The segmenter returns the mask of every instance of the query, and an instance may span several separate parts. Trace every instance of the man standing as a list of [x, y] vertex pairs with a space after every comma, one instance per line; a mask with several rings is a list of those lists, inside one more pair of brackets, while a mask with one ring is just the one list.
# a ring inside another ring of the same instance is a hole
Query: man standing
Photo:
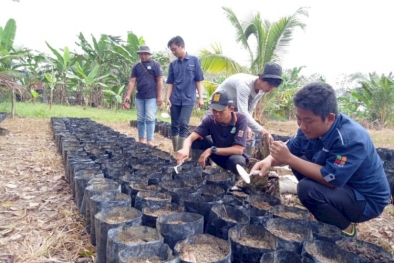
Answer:
[[153, 144], [153, 138], [155, 127], [155, 120], [158, 106], [161, 106], [162, 102], [163, 74], [161, 66], [157, 61], [151, 60], [151, 53], [148, 46], [141, 46], [137, 52], [139, 55], [141, 61], [135, 64], [132, 68], [131, 77], [128, 86], [126, 97], [124, 98], [124, 102], [130, 103], [130, 98], [137, 83], [136, 105], [137, 113], [137, 123], [139, 142], [152, 146]]
[[[236, 167], [237, 164], [245, 167], [247, 160], [247, 156], [245, 152], [246, 140], [247, 119], [243, 113], [234, 112], [233, 100], [229, 92], [225, 91], [214, 92], [211, 100], [212, 114], [203, 119], [202, 123], [186, 138], [181, 149], [176, 153], [176, 159], [178, 164], [183, 163], [189, 156], [190, 148], [202, 152], [197, 162], [204, 168], [208, 157], [218, 165], [223, 168], [232, 172], [238, 174]], [[213, 140], [206, 138], [209, 134]]]
[[290, 139], [286, 144], [277, 140], [272, 143], [269, 156], [254, 165], [252, 170], [259, 170], [261, 177], [272, 166], [284, 164], [289, 165], [299, 181], [297, 191], [301, 203], [314, 215], [317, 220], [339, 227], [345, 236], [352, 238], [356, 237], [356, 228], [354, 223], [367, 221], [380, 215], [389, 201], [390, 193], [388, 181], [383, 168], [382, 162], [367, 131], [359, 124], [345, 115], [338, 112], [335, 91], [331, 86], [325, 83], [317, 82], [307, 85], [296, 93], [293, 99], [296, 109], [297, 120], [299, 128], [296, 136]]
[[170, 106], [171, 124], [171, 134], [173, 146], [173, 150], [176, 151], [181, 148], [185, 139], [189, 133], [189, 123], [193, 108], [196, 102], [196, 88], [199, 96], [198, 105], [199, 109], [204, 105], [201, 81], [204, 80], [203, 73], [201, 69], [201, 64], [198, 58], [187, 54], [184, 41], [180, 36], [176, 36], [168, 42], [168, 46], [173, 54], [177, 59], [170, 63], [168, 78], [167, 79], [167, 87], [166, 104]]
[[[215, 91], [227, 90], [234, 99], [234, 103], [235, 111], [240, 112], [246, 115], [248, 123], [248, 126], [253, 133], [263, 135], [268, 132], [264, 128], [257, 123], [253, 117], [253, 112], [257, 104], [264, 94], [271, 92], [274, 88], [279, 86], [282, 82], [282, 69], [280, 65], [273, 62], [265, 64], [263, 72], [257, 76], [243, 73], [234, 74], [226, 79]], [[207, 113], [208, 114], [212, 113], [211, 112], [210, 108]]]

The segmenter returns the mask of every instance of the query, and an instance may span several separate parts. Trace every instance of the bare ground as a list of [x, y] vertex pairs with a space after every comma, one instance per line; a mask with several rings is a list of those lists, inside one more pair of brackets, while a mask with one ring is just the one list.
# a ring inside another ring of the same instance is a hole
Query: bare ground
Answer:
[[[7, 262], [27, 262], [31, 263], [40, 262], [93, 262], [95, 255], [95, 249], [90, 244], [89, 237], [86, 233], [84, 219], [80, 217], [64, 177], [65, 173], [61, 157], [58, 153], [54, 143], [49, 120], [45, 119], [16, 118], [8, 119], [1, 123], [0, 138], [0, 263]], [[358, 225], [359, 233], [359, 239], [377, 244], [394, 252], [394, 208], [390, 204], [379, 218]], [[292, 135], [297, 124], [291, 122], [286, 125], [282, 123], [266, 123], [272, 133], [283, 135]], [[131, 128], [127, 122], [114, 124], [104, 123], [113, 129], [136, 138], [136, 129]], [[160, 149], [171, 153], [171, 141], [155, 133], [155, 142]], [[384, 144], [380, 147], [394, 148]]]

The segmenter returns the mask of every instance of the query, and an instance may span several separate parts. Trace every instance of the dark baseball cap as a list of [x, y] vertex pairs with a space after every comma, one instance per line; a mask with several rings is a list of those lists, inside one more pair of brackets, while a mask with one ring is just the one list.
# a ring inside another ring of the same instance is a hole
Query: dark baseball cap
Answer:
[[211, 108], [214, 109], [218, 111], [222, 111], [228, 106], [232, 106], [234, 102], [232, 97], [227, 91], [223, 90], [216, 92], [212, 95], [210, 103], [211, 104]]
[[259, 75], [260, 78], [267, 79], [265, 78], [272, 79], [277, 79], [282, 80], [282, 76], [281, 78], [282, 72], [282, 67], [278, 64], [274, 62], [269, 62], [265, 64], [263, 72], [260, 74]]

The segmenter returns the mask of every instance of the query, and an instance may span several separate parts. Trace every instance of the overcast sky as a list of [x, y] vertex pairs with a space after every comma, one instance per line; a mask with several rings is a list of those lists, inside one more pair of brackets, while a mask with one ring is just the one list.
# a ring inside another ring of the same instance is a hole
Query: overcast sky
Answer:
[[253, 12], [260, 12], [262, 18], [273, 22], [282, 17], [292, 15], [299, 7], [309, 7], [309, 17], [302, 17], [302, 21], [307, 25], [305, 31], [297, 30], [282, 63], [283, 68], [290, 68], [298, 66], [306, 66], [302, 73], [309, 75], [313, 73], [319, 73], [327, 77], [328, 82], [334, 83], [340, 74], [351, 74], [356, 72], [367, 73], [374, 72], [388, 74], [394, 69], [394, 18], [391, 0], [333, 0], [329, 1], [315, 0], [209, 0], [182, 0], [153, 0], [149, 1], [117, 0], [104, 1], [100, 0], [20, 0], [16, 2], [9, 0], [0, 0], [0, 26], [4, 27], [9, 18], [15, 18], [17, 25], [15, 44], [47, 53], [51, 53], [44, 41], [57, 49], [67, 46], [72, 50], [76, 49], [77, 36], [81, 31], [90, 42], [93, 34], [98, 40], [101, 34], [120, 36], [125, 40], [128, 31], [132, 31], [138, 36], [142, 36], [153, 52], [165, 49], [169, 39], [177, 35], [183, 36], [186, 44], [186, 50], [191, 54], [197, 54], [200, 49], [209, 47], [211, 43], [220, 42], [225, 55], [235, 59], [242, 64], [246, 64], [247, 55], [235, 41], [235, 30], [225, 16], [222, 6], [231, 7], [241, 21]]

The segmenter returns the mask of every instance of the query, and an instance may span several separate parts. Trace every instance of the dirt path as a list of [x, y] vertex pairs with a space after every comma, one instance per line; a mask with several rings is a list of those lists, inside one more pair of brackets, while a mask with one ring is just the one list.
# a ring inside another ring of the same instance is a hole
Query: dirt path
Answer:
[[[80, 217], [72, 198], [67, 183], [64, 179], [65, 172], [61, 157], [57, 152], [53, 139], [49, 120], [20, 118], [8, 119], [1, 123], [1, 127], [10, 132], [0, 136], [0, 263], [11, 262], [27, 262], [31, 263], [40, 262], [93, 262], [96, 250], [90, 244], [89, 237], [86, 233], [84, 219]], [[377, 244], [394, 251], [394, 206], [389, 206], [381, 217], [359, 225], [360, 239]], [[116, 130], [132, 137], [136, 137], [136, 129], [130, 128], [127, 122], [119, 124], [105, 124]], [[155, 142], [160, 149], [171, 152], [171, 141], [155, 133]]]

